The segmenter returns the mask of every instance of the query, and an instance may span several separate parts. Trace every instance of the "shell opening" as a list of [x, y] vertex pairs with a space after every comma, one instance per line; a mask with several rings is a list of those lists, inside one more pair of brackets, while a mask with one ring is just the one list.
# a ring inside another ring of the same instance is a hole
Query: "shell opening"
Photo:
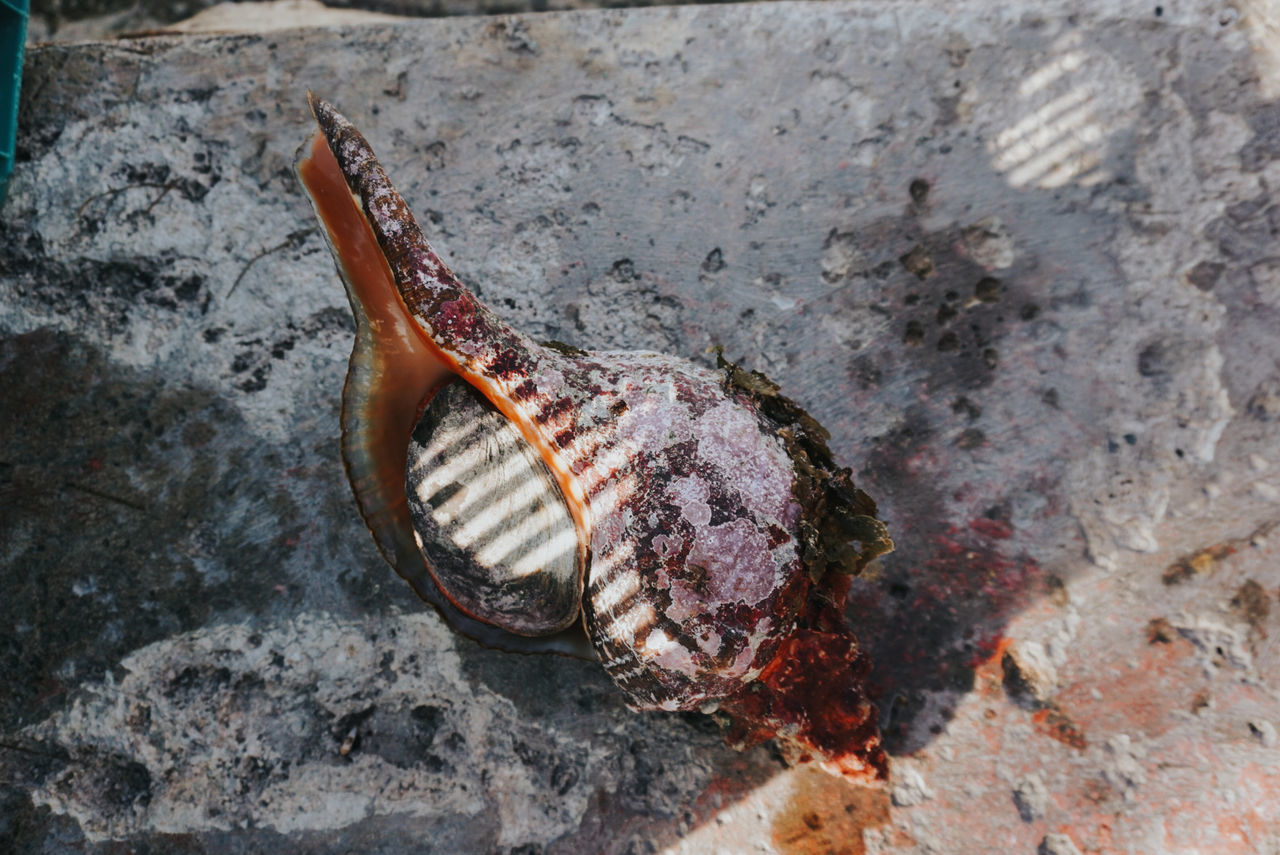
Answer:
[[404, 441], [419, 417], [420, 409], [433, 391], [453, 376], [447, 365], [435, 354], [406, 315], [390, 269], [369, 226], [347, 186], [333, 154], [322, 137], [316, 134], [304, 148], [308, 153], [298, 162], [297, 171], [315, 206], [338, 264], [356, 322], [357, 333], [344, 392], [342, 417], [343, 457], [360, 509], [380, 548], [398, 570], [407, 550], [416, 554], [417, 547], [396, 530], [408, 525], [403, 476], [407, 446]]
[[[382, 554], [422, 597], [437, 606], [457, 629], [487, 645], [526, 652], [559, 652], [591, 658], [590, 648], [580, 631], [557, 634], [527, 645], [504, 630], [521, 635], [554, 633], [577, 621], [579, 594], [573, 593], [571, 610], [560, 594], [557, 615], [536, 625], [510, 625], [457, 593], [457, 584], [440, 583], [438, 544], [422, 543], [423, 535], [415, 529], [406, 487], [410, 437], [439, 392], [460, 376], [456, 363], [434, 345], [409, 315], [390, 267], [374, 233], [323, 135], [317, 133], [301, 150], [296, 170], [313, 203], [338, 266], [358, 328], [342, 399], [342, 455], [359, 509]], [[527, 577], [532, 562], [564, 564], [558, 553], [548, 555], [544, 544], [541, 554], [523, 552], [507, 563]], [[572, 530], [571, 562], [581, 564], [578, 533]], [[519, 442], [528, 443], [518, 422], [507, 427]], [[575, 583], [580, 591], [582, 567], [576, 567]], [[551, 479], [560, 503], [572, 510]], [[565, 535], [560, 530], [553, 540], [563, 542]]]
[[484, 616], [507, 629], [525, 635], [542, 635], [573, 623], [579, 614], [581, 593], [577, 563], [578, 543], [573, 519], [550, 470], [517, 428], [467, 383], [451, 383], [436, 393], [414, 431], [409, 444], [407, 479], [408, 500], [419, 545], [430, 560], [435, 578], [448, 580], [450, 597], [468, 613]]

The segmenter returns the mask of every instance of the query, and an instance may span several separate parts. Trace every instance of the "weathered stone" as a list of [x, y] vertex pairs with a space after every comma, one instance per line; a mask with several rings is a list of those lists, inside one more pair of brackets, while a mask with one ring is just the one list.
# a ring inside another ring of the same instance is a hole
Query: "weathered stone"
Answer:
[[[1011, 811], [1010, 788], [1036, 770], [1052, 789], [1054, 831], [1080, 850], [1141, 851], [1154, 838], [1212, 851], [1246, 851], [1217, 820], [1279, 826], [1280, 750], [1247, 726], [1274, 720], [1276, 611], [1249, 607], [1280, 587], [1267, 539], [1280, 515], [1279, 339], [1273, 239], [1280, 79], [1256, 17], [1206, 3], [1160, 8], [1096, 1], [1019, 4], [794, 3], [423, 22], [409, 25], [33, 48], [27, 57], [17, 165], [0, 219], [0, 672], [0, 849], [332, 852], [399, 851], [431, 843], [442, 851], [707, 851], [873, 844], [880, 852], [971, 851], [983, 840], [1035, 852], [1047, 829]], [[894, 755], [908, 754], [933, 797], [907, 808], [807, 771], [786, 771], [766, 748], [734, 754], [702, 717], [629, 714], [601, 670], [585, 662], [501, 656], [449, 635], [380, 561], [352, 506], [337, 457], [337, 403], [351, 332], [341, 289], [290, 165], [309, 124], [302, 92], [310, 86], [357, 121], [454, 270], [532, 336], [593, 348], [654, 348], [706, 361], [713, 344], [746, 368], [761, 369], [832, 431], [831, 448], [878, 501], [899, 549], [855, 585], [849, 616], [873, 657], [883, 730]], [[1041, 638], [1057, 675], [1051, 706], [1021, 708], [1001, 688], [1004, 638]], [[1168, 568], [1199, 554], [1214, 558], [1166, 585]], [[918, 249], [924, 278], [899, 261]]]
[[1057, 688], [1058, 678], [1056, 670], [1043, 645], [1036, 642], [1013, 642], [1002, 657], [1003, 684], [1007, 693], [1015, 702], [1031, 707], [1047, 706]]

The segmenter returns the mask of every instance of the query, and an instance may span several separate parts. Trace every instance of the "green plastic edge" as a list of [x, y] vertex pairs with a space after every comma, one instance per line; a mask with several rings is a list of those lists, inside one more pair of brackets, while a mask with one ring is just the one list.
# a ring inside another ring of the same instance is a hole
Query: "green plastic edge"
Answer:
[[0, 0], [0, 204], [3, 204], [7, 191], [9, 178], [13, 170], [16, 142], [20, 87], [24, 56], [29, 0]]

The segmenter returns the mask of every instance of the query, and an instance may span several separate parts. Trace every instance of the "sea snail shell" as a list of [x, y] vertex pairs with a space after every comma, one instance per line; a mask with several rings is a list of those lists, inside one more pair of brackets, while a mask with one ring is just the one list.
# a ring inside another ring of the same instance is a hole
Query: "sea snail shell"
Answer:
[[649, 353], [591, 352], [534, 342], [502, 321], [463, 286], [428, 245], [402, 197], [393, 188], [364, 138], [331, 105], [308, 95], [320, 132], [302, 147], [297, 168], [322, 223], [356, 317], [356, 338], [343, 395], [341, 452], [360, 511], [387, 561], [462, 632], [491, 645], [514, 650], [582, 651], [582, 632], [633, 709], [718, 710], [738, 743], [775, 737], [792, 760], [816, 759], [833, 772], [861, 779], [883, 778], [886, 764], [864, 683], [869, 664], [842, 616], [850, 576], [893, 546], [872, 502], [831, 459], [825, 430], [762, 376], [721, 360], [715, 372], [677, 357]]

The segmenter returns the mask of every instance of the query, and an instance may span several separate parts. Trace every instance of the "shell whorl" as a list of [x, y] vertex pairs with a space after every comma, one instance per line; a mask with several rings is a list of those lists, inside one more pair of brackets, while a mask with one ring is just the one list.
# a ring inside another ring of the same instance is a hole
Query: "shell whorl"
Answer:
[[806, 580], [792, 534], [801, 512], [791, 493], [792, 468], [780, 441], [763, 430], [758, 416], [726, 392], [721, 375], [672, 357], [619, 357], [611, 367], [621, 381], [613, 391], [612, 420], [604, 431], [587, 490], [595, 523], [584, 611], [589, 633], [613, 679], [628, 693], [629, 704], [638, 708], [695, 709], [750, 680], [772, 653], [778, 637], [795, 617]]

